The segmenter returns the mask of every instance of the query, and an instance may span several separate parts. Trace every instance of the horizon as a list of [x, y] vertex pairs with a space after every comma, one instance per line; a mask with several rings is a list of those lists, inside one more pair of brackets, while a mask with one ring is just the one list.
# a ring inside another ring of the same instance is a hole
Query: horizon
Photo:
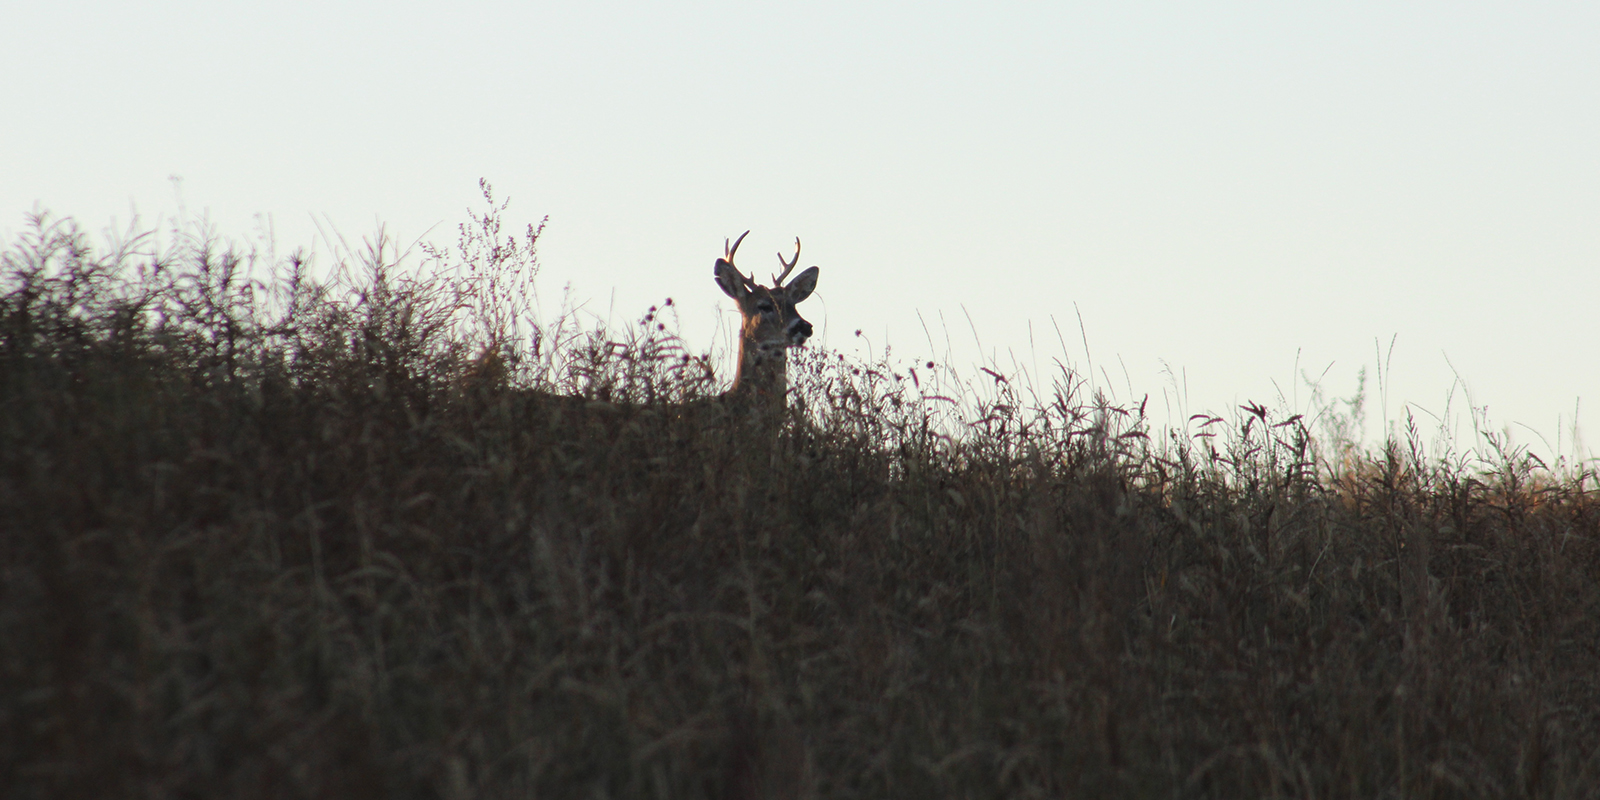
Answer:
[[1584, 359], [1600, 331], [1592, 310], [1600, 293], [1600, 56], [1600, 8], [1389, 7], [1370, 3], [1335, 9], [1226, 8], [832, 7], [801, 12], [729, 6], [498, 7], [289, 6], [266, 10], [49, 6], [18, 9], [0, 37], [7, 118], [0, 127], [0, 232], [10, 247], [36, 205], [94, 232], [130, 219], [209, 218], [224, 237], [247, 239], [268, 228], [281, 252], [369, 236], [381, 221], [402, 245], [425, 238], [448, 247], [485, 177], [509, 206], [508, 228], [551, 220], [540, 242], [540, 298], [547, 314], [564, 290], [619, 324], [671, 296], [691, 347], [727, 349], [730, 307], [709, 278], [722, 241], [750, 228], [739, 266], [765, 279], [771, 253], [804, 242], [800, 266], [821, 266], [817, 295], [803, 307], [821, 345], [860, 350], [853, 331], [909, 360], [1024, 367], [1044, 383], [1056, 358], [1125, 404], [1149, 394], [1152, 420], [1181, 428], [1189, 413], [1227, 413], [1246, 402], [1307, 404], [1298, 371], [1322, 378], [1329, 397], [1349, 397], [1360, 369], [1368, 369], [1367, 442], [1412, 408], [1425, 435], [1438, 417], [1477, 449], [1475, 410], [1541, 458], [1595, 457], [1580, 435], [1600, 378]]

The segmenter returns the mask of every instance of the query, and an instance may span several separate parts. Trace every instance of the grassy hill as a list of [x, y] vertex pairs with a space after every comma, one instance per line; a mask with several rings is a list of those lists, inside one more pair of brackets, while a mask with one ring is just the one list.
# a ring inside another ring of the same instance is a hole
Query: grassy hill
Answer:
[[939, 364], [864, 364], [824, 351], [796, 356], [790, 416], [778, 431], [703, 424], [669, 404], [715, 393], [709, 361], [672, 338], [665, 305], [628, 330], [518, 327], [538, 231], [506, 236], [493, 208], [417, 271], [396, 268], [382, 243], [317, 280], [297, 255], [276, 261], [194, 234], [155, 252], [146, 238], [96, 248], [72, 223], [41, 219], [5, 252], [0, 288], [0, 777], [8, 797], [115, 796], [186, 797], [1595, 797], [1600, 780], [1600, 501], [1593, 472], [1551, 473], [1518, 453], [1488, 464], [1423, 453], [1414, 436], [1369, 454], [1313, 437], [1307, 422], [1255, 406], [1188, 437], [1154, 433], [1141, 412], [1085, 396], [1070, 373], [1038, 392], [996, 373], [965, 383]]

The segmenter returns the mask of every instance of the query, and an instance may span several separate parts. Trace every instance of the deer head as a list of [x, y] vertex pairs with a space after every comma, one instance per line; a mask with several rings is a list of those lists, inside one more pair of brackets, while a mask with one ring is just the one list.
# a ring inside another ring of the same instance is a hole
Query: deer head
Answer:
[[786, 391], [786, 354], [788, 348], [802, 346], [812, 333], [812, 326], [796, 311], [796, 305], [810, 296], [816, 286], [819, 270], [815, 265], [804, 270], [785, 286], [784, 280], [798, 263], [801, 242], [796, 238], [796, 251], [792, 259], [786, 261], [779, 252], [778, 258], [783, 271], [774, 277], [772, 287], [761, 287], [753, 278], [740, 272], [733, 263], [737, 249], [747, 235], [747, 231], [729, 246], [725, 239], [725, 256], [715, 261], [714, 277], [718, 286], [738, 304], [742, 319], [739, 367], [730, 394], [758, 394], [780, 401]]

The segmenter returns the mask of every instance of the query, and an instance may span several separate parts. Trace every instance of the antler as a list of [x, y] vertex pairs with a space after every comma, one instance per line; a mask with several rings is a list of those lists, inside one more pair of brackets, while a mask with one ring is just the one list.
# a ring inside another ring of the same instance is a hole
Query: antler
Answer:
[[738, 248], [750, 231], [748, 230], [735, 240], [730, 246], [725, 238], [725, 255], [723, 259], [749, 290], [753, 291], [759, 288], [753, 276], [746, 276], [734, 266], [734, 258]]
[[791, 260], [785, 261], [782, 257], [781, 252], [777, 254], [780, 263], [785, 268], [780, 275], [774, 276], [774, 288], [781, 288], [783, 280], [793, 269], [798, 262], [801, 246], [798, 236], [796, 239], [796, 252]]
[[724, 258], [730, 265], [734, 262], [734, 257], [739, 246], [750, 231], [746, 230], [729, 248], [727, 239], [725, 239], [725, 254]]

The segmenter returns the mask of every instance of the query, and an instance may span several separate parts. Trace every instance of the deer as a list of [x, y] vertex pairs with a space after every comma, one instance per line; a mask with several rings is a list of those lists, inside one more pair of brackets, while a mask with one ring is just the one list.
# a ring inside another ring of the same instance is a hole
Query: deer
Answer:
[[[724, 240], [724, 255], [714, 261], [713, 278], [719, 289], [736, 302], [741, 317], [738, 359], [732, 385], [721, 394], [674, 403], [642, 403], [613, 402], [609, 396], [589, 398], [536, 391], [512, 394], [526, 410], [540, 410], [554, 424], [632, 417], [638, 414], [689, 421], [695, 427], [750, 424], [762, 429], [776, 426], [787, 406], [787, 350], [805, 345], [814, 328], [795, 308], [814, 292], [820, 269], [813, 265], [786, 281], [799, 263], [802, 242], [796, 237], [794, 255], [787, 259], [777, 254], [782, 271], [773, 277], [772, 286], [760, 286], [754, 275], [741, 273], [733, 261], [749, 230], [733, 241]], [[464, 386], [491, 386], [504, 381], [504, 367], [497, 350], [491, 350], [475, 361]]]
[[754, 410], [779, 411], [787, 404], [787, 350], [802, 346], [813, 333], [813, 326], [800, 315], [796, 306], [814, 293], [820, 269], [812, 265], [785, 284], [785, 280], [798, 264], [801, 250], [801, 240], [796, 236], [794, 256], [786, 261], [781, 252], [777, 254], [783, 272], [774, 276], [771, 287], [759, 286], [753, 274], [746, 276], [733, 264], [736, 253], [749, 231], [730, 244], [725, 240], [724, 256], [715, 261], [713, 273], [716, 284], [737, 303], [741, 317], [740, 340], [737, 369], [732, 386], [720, 397], [724, 402], [749, 404]]

